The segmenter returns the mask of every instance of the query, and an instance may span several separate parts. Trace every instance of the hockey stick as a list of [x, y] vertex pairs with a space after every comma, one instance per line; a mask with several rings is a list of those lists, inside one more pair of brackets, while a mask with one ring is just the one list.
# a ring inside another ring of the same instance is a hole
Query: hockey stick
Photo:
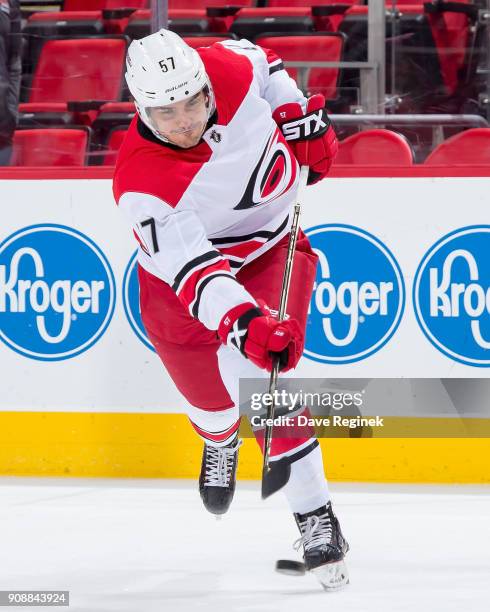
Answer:
[[[285, 317], [292, 272], [295, 251], [299, 228], [299, 220], [301, 208], [300, 200], [307, 182], [309, 170], [309, 166], [301, 166], [299, 185], [294, 207], [293, 218], [290, 233], [286, 260], [281, 289], [278, 318], [282, 321]], [[264, 500], [287, 484], [291, 470], [288, 458], [285, 458], [270, 462], [270, 454], [273, 426], [266, 423], [264, 442], [264, 447], [261, 496]], [[279, 359], [275, 357], [270, 377], [269, 390], [270, 397], [274, 398], [279, 372]], [[276, 409], [275, 401], [272, 401], [267, 410], [267, 423], [271, 423]]]

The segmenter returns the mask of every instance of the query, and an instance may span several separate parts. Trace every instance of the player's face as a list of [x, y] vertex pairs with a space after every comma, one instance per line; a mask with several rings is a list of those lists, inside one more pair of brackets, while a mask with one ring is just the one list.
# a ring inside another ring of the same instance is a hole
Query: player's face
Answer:
[[183, 148], [188, 148], [196, 145], [200, 140], [208, 119], [207, 106], [207, 97], [202, 91], [191, 98], [162, 107], [151, 108], [149, 112], [151, 119], [156, 130], [170, 141], [171, 143]]

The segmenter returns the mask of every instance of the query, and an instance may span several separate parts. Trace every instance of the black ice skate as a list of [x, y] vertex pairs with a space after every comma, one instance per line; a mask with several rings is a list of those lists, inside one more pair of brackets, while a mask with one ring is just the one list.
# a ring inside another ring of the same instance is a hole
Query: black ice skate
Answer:
[[238, 458], [238, 450], [242, 443], [242, 440], [235, 439], [230, 445], [218, 448], [206, 444], [204, 447], [199, 485], [200, 494], [206, 509], [217, 516], [226, 513], [232, 501], [234, 495], [236, 479], [236, 470]]
[[348, 584], [349, 580], [344, 558], [349, 549], [349, 545], [342, 535], [338, 519], [333, 512], [330, 501], [328, 504], [306, 514], [294, 514], [301, 536], [295, 543], [294, 547], [297, 551], [303, 544], [304, 552], [304, 561], [306, 569], [313, 572], [326, 590], [337, 590]]

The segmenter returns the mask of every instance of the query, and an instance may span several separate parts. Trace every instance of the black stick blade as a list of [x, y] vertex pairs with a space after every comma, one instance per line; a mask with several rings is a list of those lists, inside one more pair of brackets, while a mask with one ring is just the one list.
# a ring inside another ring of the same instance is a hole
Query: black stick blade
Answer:
[[284, 458], [279, 460], [270, 462], [268, 466], [264, 465], [262, 476], [262, 484], [261, 493], [262, 499], [266, 499], [286, 485], [289, 480], [291, 468], [288, 458]]

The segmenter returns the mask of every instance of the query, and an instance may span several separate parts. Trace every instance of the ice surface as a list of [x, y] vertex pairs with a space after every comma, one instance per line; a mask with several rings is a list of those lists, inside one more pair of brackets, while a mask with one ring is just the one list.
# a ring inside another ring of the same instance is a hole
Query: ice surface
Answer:
[[347, 556], [351, 583], [344, 591], [324, 593], [313, 576], [287, 577], [273, 572], [276, 558], [299, 558], [290, 546], [298, 534], [285, 500], [280, 493], [264, 502], [260, 499], [258, 483], [240, 483], [230, 512], [219, 522], [203, 509], [195, 483], [187, 481], [43, 479], [0, 478], [0, 590], [58, 589], [71, 591], [70, 612], [92, 611], [149, 612], [235, 612], [313, 612], [317, 610], [348, 612], [481, 612], [490, 610], [490, 487], [331, 484], [334, 506], [352, 550]]

